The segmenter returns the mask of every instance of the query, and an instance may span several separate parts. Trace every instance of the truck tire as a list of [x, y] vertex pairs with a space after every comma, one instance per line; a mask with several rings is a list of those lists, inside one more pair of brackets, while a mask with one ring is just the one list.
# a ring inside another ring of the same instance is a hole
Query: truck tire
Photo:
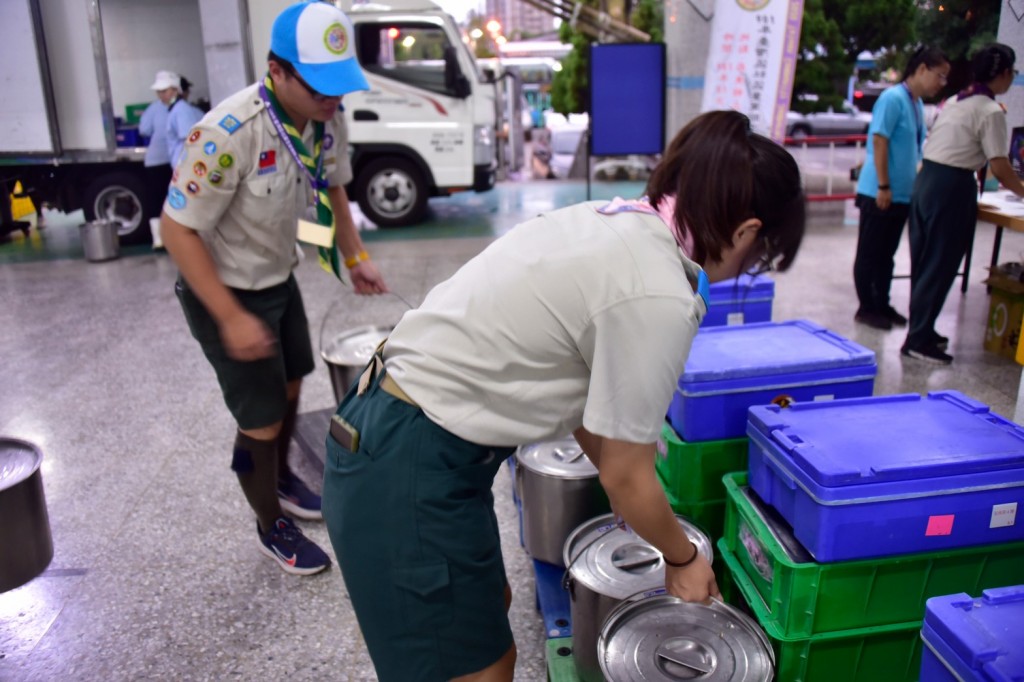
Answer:
[[120, 243], [124, 245], [147, 243], [151, 240], [151, 234], [146, 213], [146, 190], [144, 182], [141, 178], [126, 172], [113, 172], [99, 177], [88, 184], [83, 197], [83, 210], [86, 220], [110, 220], [117, 224]]
[[427, 188], [421, 173], [411, 161], [398, 157], [383, 157], [370, 162], [360, 170], [355, 189], [356, 199], [361, 210], [367, 218], [382, 228], [412, 225], [423, 220], [427, 205]]

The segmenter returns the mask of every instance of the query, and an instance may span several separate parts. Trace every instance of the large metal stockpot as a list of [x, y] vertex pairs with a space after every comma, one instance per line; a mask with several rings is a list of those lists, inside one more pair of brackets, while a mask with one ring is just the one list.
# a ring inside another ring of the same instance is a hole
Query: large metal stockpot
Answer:
[[[635, 595], [663, 589], [665, 579], [665, 566], [661, 553], [651, 545], [630, 530], [619, 527], [613, 514], [606, 514], [586, 522], [573, 531], [565, 543], [563, 558], [567, 567], [571, 607], [574, 661], [578, 675], [583, 682], [599, 682], [603, 679], [598, 661], [597, 648], [598, 634], [608, 614], [625, 599]], [[713, 561], [713, 551], [710, 539], [682, 516], [676, 515], [677, 520], [690, 540], [709, 563]]]
[[522, 505], [523, 543], [531, 557], [555, 565], [561, 565], [565, 540], [573, 530], [589, 519], [611, 511], [608, 499], [598, 480], [598, 471], [574, 439], [569, 438], [520, 447], [516, 453], [516, 487]]
[[345, 331], [335, 337], [324, 347], [322, 343], [321, 356], [328, 367], [335, 399], [339, 404], [374, 354], [377, 347], [391, 332], [393, 326], [362, 326]]
[[0, 593], [19, 587], [36, 577], [48, 566], [53, 556], [53, 547], [41, 476], [42, 453], [35, 445], [14, 438], [0, 437]]
[[735, 608], [714, 599], [710, 605], [686, 602], [666, 594], [623, 601], [609, 614], [601, 630], [597, 648], [600, 668], [606, 679], [615, 682], [671, 682], [697, 679], [708, 682], [770, 682], [774, 677], [774, 653], [766, 636], [756, 622]]

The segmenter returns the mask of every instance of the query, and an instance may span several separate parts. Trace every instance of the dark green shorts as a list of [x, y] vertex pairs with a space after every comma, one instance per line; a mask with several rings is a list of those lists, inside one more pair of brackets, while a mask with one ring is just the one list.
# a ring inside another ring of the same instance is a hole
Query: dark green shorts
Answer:
[[381, 682], [439, 682], [486, 668], [504, 655], [513, 642], [504, 602], [506, 579], [491, 491], [494, 476], [513, 449], [485, 447], [467, 442], [432, 423], [422, 411], [380, 390], [376, 382], [364, 396], [356, 397], [352, 388], [337, 412], [361, 433], [357, 452], [350, 452], [328, 436], [322, 511], [356, 615]]
[[244, 362], [231, 359], [223, 348], [216, 323], [193, 292], [179, 279], [175, 289], [189, 327], [216, 373], [227, 407], [242, 430], [262, 428], [283, 420], [287, 410], [286, 384], [310, 373], [315, 367], [307, 320], [301, 295], [293, 275], [285, 283], [262, 290], [252, 291], [232, 289], [233, 293], [245, 309], [264, 321], [278, 341], [275, 356], [255, 361]]

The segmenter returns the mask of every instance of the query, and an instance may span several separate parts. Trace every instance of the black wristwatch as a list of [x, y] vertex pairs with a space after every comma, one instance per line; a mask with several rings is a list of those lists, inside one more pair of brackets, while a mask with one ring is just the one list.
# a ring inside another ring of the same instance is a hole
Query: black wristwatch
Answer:
[[881, 185], [882, 184], [878, 185], [878, 190], [885, 190], [889, 191], [890, 190], [890, 186], [889, 184]]

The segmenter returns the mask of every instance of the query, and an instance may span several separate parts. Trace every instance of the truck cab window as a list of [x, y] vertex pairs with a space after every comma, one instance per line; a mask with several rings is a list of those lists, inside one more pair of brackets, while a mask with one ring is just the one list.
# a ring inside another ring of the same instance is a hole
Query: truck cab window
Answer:
[[399, 81], [415, 87], [448, 96], [455, 95], [446, 87], [445, 74], [445, 51], [451, 44], [442, 27], [424, 23], [364, 23], [357, 26], [357, 54], [361, 65], [365, 71]]

